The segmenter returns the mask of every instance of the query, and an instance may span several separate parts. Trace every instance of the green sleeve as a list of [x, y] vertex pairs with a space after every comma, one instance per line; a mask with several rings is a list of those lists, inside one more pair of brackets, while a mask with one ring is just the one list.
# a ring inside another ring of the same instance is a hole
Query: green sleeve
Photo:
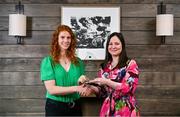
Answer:
[[85, 66], [83, 61], [79, 58], [78, 58], [80, 65], [80, 71], [82, 75], [85, 75]]
[[52, 64], [52, 60], [49, 55], [48, 57], [46, 57], [42, 60], [40, 68], [40, 76], [42, 81], [49, 80], [53, 80], [54, 78], [54, 72]]

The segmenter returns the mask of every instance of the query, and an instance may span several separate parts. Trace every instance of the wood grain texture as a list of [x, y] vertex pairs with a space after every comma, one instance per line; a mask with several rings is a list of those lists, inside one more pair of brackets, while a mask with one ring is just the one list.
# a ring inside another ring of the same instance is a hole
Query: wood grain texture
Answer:
[[[45, 4], [50, 3], [54, 4], [63, 3], [67, 3], [67, 0], [37, 0], [39, 1], [35, 0], [23, 0], [22, 3], [25, 4]], [[0, 3], [5, 4], [18, 4], [18, 1], [20, 0], [12, 0], [14, 1], [10, 0], [1, 0]]]
[[[136, 93], [142, 116], [180, 116], [180, 58], [180, 13], [179, 14], [180, 9], [179, 0], [165, 0], [167, 7], [167, 13], [171, 13], [174, 14], [174, 35], [166, 38], [166, 42], [163, 46], [161, 43], [161, 38], [156, 36], [155, 25], [157, 10], [157, 5], [162, 0], [37, 0], [23, 0], [25, 15], [27, 15], [27, 35], [24, 40], [24, 45], [17, 45], [14, 37], [8, 35], [8, 18], [9, 14], [15, 13], [15, 6], [18, 2], [18, 0], [1, 0], [0, 3], [0, 81], [0, 116], [44, 116], [45, 94], [45, 89], [43, 84], [40, 80], [40, 64], [43, 57], [48, 55], [49, 51], [52, 34], [56, 27], [61, 21], [61, 7], [64, 6], [87, 6], [85, 7], [94, 6], [99, 7], [120, 6], [121, 14], [120, 13], [121, 26], [120, 24], [121, 31], [124, 35], [127, 46], [126, 47], [129, 57], [135, 59], [137, 62], [140, 70], [139, 83]], [[98, 116], [101, 101], [94, 97], [83, 97], [83, 116]], [[86, 74], [91, 79], [96, 77], [99, 66], [102, 61], [84, 61]]]
[[1, 79], [0, 86], [36, 86], [43, 85], [43, 84], [40, 79], [40, 73], [38, 72], [23, 72], [19, 71], [21, 72], [0, 72]]
[[[123, 4], [119, 5], [121, 8], [121, 12], [122, 12], [121, 16], [124, 17], [154, 17], [157, 12], [156, 7], [157, 7], [156, 4]], [[61, 15], [61, 8], [62, 4], [42, 4], [44, 5], [38, 4], [25, 4], [24, 7], [25, 10], [24, 13], [25, 14], [28, 16], [32, 17], [33, 16], [42, 16], [46, 17], [46, 16], [50, 17], [59, 16]], [[0, 16], [8, 16], [8, 14], [13, 13], [15, 13], [14, 9], [14, 5], [10, 4], [0, 4]], [[95, 6], [99, 7], [99, 5], [97, 4], [89, 4], [86, 6]], [[84, 4], [80, 5], [78, 6], [84, 6]], [[7, 15], [7, 9], [9, 11]], [[106, 6], [102, 4], [101, 6]], [[6, 10], [4, 10], [5, 8]], [[49, 10], [50, 9], [52, 10]]]
[[[138, 45], [136, 46], [143, 45], [160, 45], [161, 43], [161, 37], [158, 37], [154, 34], [157, 32], [153, 31], [123, 31], [122, 29], [122, 32], [123, 34], [127, 45]], [[51, 41], [51, 36], [52, 38], [53, 31], [42, 31], [38, 30], [40, 31], [27, 31], [27, 37], [24, 38], [25, 45], [49, 45]], [[8, 31], [0, 31], [1, 35], [0, 36], [0, 45], [17, 45], [15, 37], [11, 36], [8, 35]], [[180, 43], [179, 36], [180, 36], [179, 32], [174, 32], [174, 36], [172, 36], [166, 37], [166, 44], [169, 45], [179, 45]]]
[[9, 16], [9, 14], [14, 14], [15, 12], [15, 5], [11, 4], [0, 4], [0, 16]]
[[137, 63], [139, 63], [139, 69], [142, 71], [149, 71], [153, 72], [151, 71], [158, 72], [176, 72], [180, 71], [178, 64], [179, 64], [180, 60], [180, 59], [172, 59], [174, 58], [170, 59], [164, 58], [154, 59], [148, 58], [150, 59], [137, 59]]
[[166, 43], [168, 44], [179, 45], [180, 41], [179, 36], [180, 38], [180, 33], [178, 32], [174, 32], [174, 36], [172, 37], [173, 36], [167, 37], [166, 38]]
[[141, 114], [144, 115], [150, 115], [148, 116], [152, 115], [151, 116], [155, 115], [158, 116], [158, 115], [165, 116], [171, 116], [176, 115], [176, 116], [180, 115], [179, 111], [176, 111], [180, 109], [179, 103], [180, 105], [180, 100], [178, 99], [160, 99], [162, 100], [155, 99], [151, 100], [147, 99], [142, 99], [144, 100], [140, 100], [138, 101], [142, 112]]
[[136, 30], [140, 31], [140, 30], [144, 31], [147, 30], [151, 30], [149, 31], [155, 30], [156, 26], [156, 21], [155, 17], [153, 18], [123, 18], [121, 19], [122, 23], [122, 30], [127, 30], [125, 31], [129, 30], [133, 31]]
[[[24, 41], [24, 45], [46, 45], [50, 44], [51, 40], [52, 31], [34, 31], [30, 32], [32, 31], [27, 31], [27, 35], [24, 39], [23, 37]], [[15, 37], [11, 36], [8, 35], [8, 31], [0, 31], [1, 35], [0, 36], [0, 45], [17, 45], [17, 42], [15, 41], [17, 41]]]
[[[160, 58], [167, 58], [171, 59], [174, 58], [176, 59], [180, 58], [180, 45], [127, 45], [126, 47], [127, 51], [127, 55], [128, 54], [130, 58], [149, 58], [153, 59]], [[0, 52], [0, 57], [3, 58], [9, 58], [26, 57], [43, 57], [48, 55], [50, 49], [50, 45], [1, 45], [0, 48], [1, 54]]]
[[[180, 70], [180, 59], [166, 58], [159, 58], [153, 59], [149, 58], [145, 59], [146, 58], [138, 59], [140, 58], [136, 59], [136, 60], [139, 66], [140, 71], [149, 72], [179, 72]], [[40, 67], [40, 65], [41, 59], [37, 58], [21, 58], [17, 59], [13, 58], [1, 58], [0, 61], [1, 66], [0, 67], [0, 71], [39, 71]], [[97, 61], [97, 63], [91, 65], [87, 65], [85, 69], [87, 71], [97, 71], [99, 68], [100, 61]]]
[[22, 113], [20, 112], [24, 113], [23, 112], [29, 113], [34, 112], [42, 112], [40, 113], [44, 112], [44, 110], [45, 100], [43, 99], [17, 99], [13, 98], [15, 99], [0, 99], [0, 104], [1, 102], [0, 109], [0, 113]]
[[[121, 8], [121, 16], [124, 17], [155, 17], [155, 16], [157, 13], [157, 5], [155, 4], [120, 4], [119, 5]], [[25, 9], [24, 14], [31, 17], [32, 16], [50, 16], [48, 17], [56, 16], [60, 16], [61, 14], [61, 6], [64, 4], [42, 4], [44, 5], [38, 4], [25, 4], [24, 7]], [[14, 6], [16, 5], [10, 4], [0, 4], [0, 16], [7, 16], [12, 13], [15, 13]], [[173, 13], [177, 18], [179, 15], [179, 13], [177, 12], [179, 9], [179, 5], [177, 4], [167, 4], [167, 13]], [[86, 6], [100, 6], [97, 4], [90, 4]], [[101, 4], [101, 6], [106, 6], [106, 4]], [[83, 6], [86, 4], [81, 4], [83, 5], [79, 5], [79, 6]], [[8, 10], [8, 13], [7, 12], [6, 10]], [[115, 5], [117, 5], [116, 3]], [[52, 10], [49, 10], [50, 9]]]
[[[136, 90], [135, 94], [138, 100], [139, 99], [155, 99], [159, 100], [164, 99], [180, 99], [180, 87], [178, 85], [162, 86], [157, 86], [147, 85], [145, 86], [139, 85]], [[46, 90], [44, 86], [45, 85], [40, 85], [42, 86], [0, 86], [0, 95], [1, 95], [0, 99], [15, 99], [38, 99], [45, 98]]]
[[[150, 18], [134, 18], [124, 17], [122, 18], [121, 19], [121, 23], [122, 21], [120, 28], [121, 26], [121, 30], [126, 31], [155, 31], [156, 29], [156, 17]], [[30, 31], [54, 31], [60, 23], [61, 17], [29, 17], [28, 15], [27, 20], [27, 30]], [[8, 30], [9, 23], [8, 20], [9, 17], [5, 16], [6, 17], [0, 17], [0, 30], [2, 30], [3, 31]], [[180, 31], [180, 18], [175, 18], [174, 21], [174, 30], [176, 31]]]
[[45, 98], [46, 93], [46, 89], [45, 89], [44, 85], [42, 86], [0, 86], [0, 90], [1, 88], [0, 92], [1, 96], [0, 98], [3, 99], [40, 99]]
[[147, 86], [145, 85], [158, 86], [167, 86], [168, 88], [169, 84], [171, 86], [176, 85], [180, 85], [180, 81], [179, 76], [180, 78], [180, 72], [140, 72], [139, 80], [139, 84], [142, 85]]
[[[2, 52], [0, 56], [2, 58], [4, 58], [8, 57], [6, 58], [13, 57], [15, 58], [20, 57], [42, 57], [47, 56], [50, 49], [50, 46], [48, 45], [29, 45], [31, 46], [25, 45], [8, 45], [11, 47], [5, 47], [7, 46], [4, 45], [0, 46], [0, 49]], [[8, 55], [10, 56], [7, 56]]]
[[[155, 99], [141, 99], [137, 100], [139, 105], [141, 105], [140, 107], [141, 111], [141, 115], [147, 115], [151, 116], [156, 115], [156, 116], [158, 115], [171, 116], [180, 115], [179, 111], [175, 111], [180, 109], [180, 100], [178, 99], [163, 99], [159, 100]], [[1, 104], [0, 107], [0, 115], [4, 115], [7, 113], [32, 113], [30, 112], [35, 113], [35, 112], [42, 113], [44, 112], [44, 106], [45, 102], [44, 99], [0, 99]], [[88, 113], [87, 106], [85, 110], [88, 116], [94, 115], [98, 115], [98, 113]], [[100, 101], [97, 99], [93, 101], [95, 102], [98, 102]], [[93, 107], [94, 106], [97, 106], [95, 105], [100, 103], [98, 103], [94, 103]], [[88, 111], [91, 112], [91, 110]], [[87, 101], [86, 104], [88, 103]], [[168, 104], [168, 109], [167, 107]], [[5, 105], [7, 106], [4, 106]], [[175, 105], [177, 106], [174, 106]]]
[[124, 4], [122, 5], [121, 6], [121, 14], [122, 12], [121, 16], [124, 17], [154, 17], [157, 12], [157, 6], [154, 4], [142, 4], [144, 5], [138, 4]]
[[137, 88], [136, 92], [135, 93], [135, 94], [138, 100], [139, 99], [155, 99], [159, 100], [164, 99], [180, 99], [180, 87], [176, 85], [166, 86], [152, 86], [144, 85], [146, 86], [139, 85]]
[[171, 4], [167, 6], [167, 13], [174, 14], [175, 17], [180, 17], [179, 8], [180, 10], [180, 4]]
[[[46, 31], [55, 30], [58, 25], [60, 25], [60, 17], [33, 17], [27, 16], [27, 30], [30, 31], [34, 31], [32, 30], [38, 31], [38, 30], [42, 31]], [[4, 16], [0, 17], [0, 30], [8, 30], [9, 26], [9, 17], [6, 16], [2, 17]]]
[[[58, 4], [43, 4], [45, 5], [37, 4], [24, 4], [24, 14], [30, 17], [33, 16], [49, 16], [47, 17], [56, 16], [60, 16], [60, 6], [62, 5]], [[15, 4], [0, 4], [0, 16], [8, 16], [10, 14], [16, 13], [15, 10]], [[52, 10], [49, 10], [50, 9]]]
[[[43, 84], [40, 80], [40, 74], [37, 70], [37, 72], [2, 72], [1, 70], [0, 74], [1, 78], [0, 86], [42, 86]], [[180, 85], [180, 72], [140, 72], [139, 79], [139, 85], [146, 86], [146, 85], [151, 86], [167, 86]], [[86, 71], [86, 74], [89, 79], [93, 79], [93, 78], [97, 77], [97, 71]]]
[[1, 66], [0, 67], [1, 71], [8, 71], [6, 72], [11, 71], [23, 71], [21, 72], [26, 71], [39, 71], [40, 67], [40, 65], [41, 59], [29, 59], [25, 58], [17, 59], [13, 58], [15, 59], [2, 59], [1, 57], [0, 62]]
[[8, 30], [9, 23], [8, 20], [9, 17], [0, 17], [0, 30]]
[[2, 113], [0, 113], [0, 116], [16, 116], [20, 117], [18, 116], [28, 117], [33, 116], [44, 117], [45, 116], [45, 112], [29, 112], [31, 113], [27, 112], [17, 112], [19, 113], [14, 112], [10, 113], [6, 112]]
[[[125, 17], [121, 18], [122, 23], [121, 27], [122, 27], [121, 29], [126, 31], [130, 30], [128, 31], [156, 31], [156, 16], [152, 17], [154, 18], [127, 18]], [[180, 18], [176, 18], [176, 16], [174, 16], [174, 31], [180, 31]]]
[[25, 10], [24, 14], [26, 14], [28, 16], [39, 16], [37, 17], [41, 16], [46, 17], [46, 16], [50, 17], [55, 16], [60, 16], [61, 11], [60, 8], [61, 5], [59, 4], [43, 4], [45, 5], [37, 4], [25, 4], [24, 6]]
[[[134, 3], [139, 4], [147, 4], [158, 3], [162, 0], [37, 0], [39, 1], [35, 0], [23, 0], [23, 2], [21, 3], [28, 4], [89, 4], [93, 3], [96, 4], [94, 3], [99, 4], [103, 3], [110, 4], [116, 4], [120, 3], [120, 4], [124, 3], [122, 4], [132, 4], [132, 3], [136, 4]], [[14, 1], [8, 0], [1, 0], [0, 3], [3, 4], [17, 4], [18, 2], [18, 0], [12, 0]], [[176, 4], [180, 3], [180, 1], [178, 0], [164, 0], [166, 4]]]

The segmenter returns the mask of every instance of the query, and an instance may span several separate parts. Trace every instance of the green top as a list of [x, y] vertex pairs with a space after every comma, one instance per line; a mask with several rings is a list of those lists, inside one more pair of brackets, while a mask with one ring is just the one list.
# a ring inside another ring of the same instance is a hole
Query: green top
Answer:
[[[53, 60], [51, 56], [47, 56], [42, 60], [41, 65], [40, 71], [41, 79], [42, 81], [51, 80], [55, 80], [57, 86], [62, 86], [66, 87], [71, 86], [77, 86], [78, 84], [78, 80], [81, 75], [84, 75], [84, 65], [81, 59], [78, 58], [78, 60], [79, 64], [76, 65], [72, 63], [70, 65], [69, 71], [67, 71], [60, 65], [62, 64], [57, 64], [53, 65]], [[48, 93], [48, 91], [47, 90], [46, 97], [57, 101], [66, 102], [71, 102], [75, 100], [80, 98], [80, 95], [78, 93], [74, 93], [65, 95], [52, 95]]]

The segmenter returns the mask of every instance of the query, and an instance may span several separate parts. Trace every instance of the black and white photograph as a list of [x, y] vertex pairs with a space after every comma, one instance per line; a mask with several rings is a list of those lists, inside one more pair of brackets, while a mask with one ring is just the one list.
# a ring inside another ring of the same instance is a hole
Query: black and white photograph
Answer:
[[111, 17], [109, 16], [104, 16], [106, 17], [100, 16], [96, 16], [94, 17], [71, 17], [71, 24], [73, 32], [75, 32], [77, 39], [78, 44], [77, 45], [78, 48], [104, 48], [104, 46], [105, 40], [110, 33], [110, 27]]
[[65, 6], [63, 7], [62, 8], [62, 16], [61, 23], [70, 26], [74, 33], [75, 33], [77, 41], [77, 52], [78, 56], [82, 59], [99, 60], [104, 59], [105, 55], [104, 55], [106, 40], [108, 36], [111, 32], [120, 32], [120, 7], [71, 7]]

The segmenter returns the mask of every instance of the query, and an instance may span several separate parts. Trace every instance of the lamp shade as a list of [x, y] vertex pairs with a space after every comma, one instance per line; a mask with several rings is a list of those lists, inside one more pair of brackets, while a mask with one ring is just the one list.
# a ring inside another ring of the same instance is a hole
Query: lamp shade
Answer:
[[158, 14], [156, 17], [156, 35], [159, 36], [172, 36], [173, 34], [173, 22], [174, 24], [173, 18], [173, 14]]
[[26, 36], [26, 16], [22, 14], [10, 14], [9, 17], [9, 35], [18, 36]]

